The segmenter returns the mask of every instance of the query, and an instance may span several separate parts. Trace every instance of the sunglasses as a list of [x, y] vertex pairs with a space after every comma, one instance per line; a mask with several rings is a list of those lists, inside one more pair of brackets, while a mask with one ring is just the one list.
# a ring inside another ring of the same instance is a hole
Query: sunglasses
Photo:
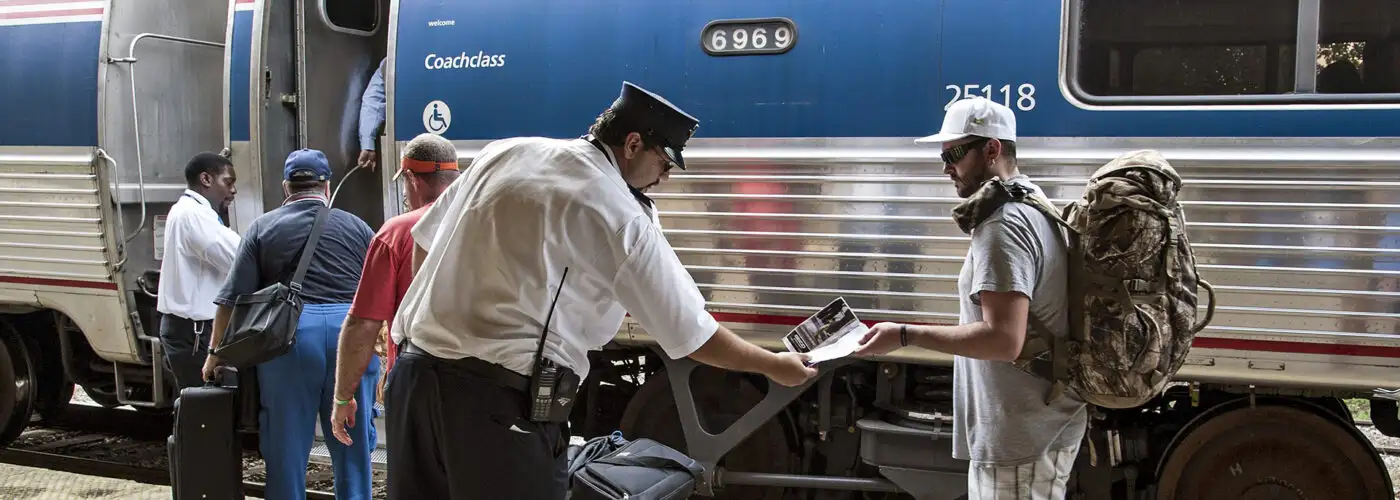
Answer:
[[664, 164], [664, 172], [668, 172], [677, 167], [677, 163], [671, 159], [675, 157], [673, 148], [663, 146], [659, 146], [660, 150], [660, 156]]
[[990, 140], [990, 138], [980, 138], [971, 142], [952, 147], [942, 151], [941, 156], [944, 163], [950, 165], [954, 164], [962, 160], [967, 154], [976, 149], [980, 148]]

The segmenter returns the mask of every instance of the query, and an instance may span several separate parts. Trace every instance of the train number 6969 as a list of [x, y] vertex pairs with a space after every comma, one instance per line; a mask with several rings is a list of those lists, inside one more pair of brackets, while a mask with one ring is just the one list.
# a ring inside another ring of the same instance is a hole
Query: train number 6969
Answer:
[[708, 23], [701, 31], [701, 47], [708, 54], [714, 56], [759, 55], [772, 55], [784, 53], [792, 49], [797, 39], [796, 25], [790, 19], [782, 18], [718, 20]]

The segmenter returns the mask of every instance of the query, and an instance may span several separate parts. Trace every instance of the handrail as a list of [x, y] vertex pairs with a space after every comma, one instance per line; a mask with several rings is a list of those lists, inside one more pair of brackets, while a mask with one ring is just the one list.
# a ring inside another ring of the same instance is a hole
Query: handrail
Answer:
[[108, 58], [107, 62], [111, 64], [120, 63], [130, 63], [129, 77], [132, 106], [133, 130], [139, 193], [141, 202], [141, 214], [138, 227], [131, 233], [123, 236], [123, 245], [129, 242], [144, 229], [145, 220], [147, 215], [147, 202], [144, 181], [144, 172], [141, 154], [141, 137], [139, 131], [139, 109], [137, 105], [135, 70], [135, 64], [139, 59], [135, 57], [137, 44], [147, 38], [223, 49], [226, 45], [222, 43], [146, 32], [135, 35], [129, 45], [128, 56], [121, 58]]
[[[108, 154], [105, 150], [98, 148], [95, 153], [96, 158], [101, 160], [109, 166], [108, 171], [111, 177], [111, 181], [115, 186], [112, 192], [116, 207], [116, 230], [120, 233], [124, 233], [125, 228], [124, 219], [121, 215], [120, 212], [122, 206], [120, 174], [117, 161]], [[124, 241], [117, 249], [118, 255], [120, 258], [112, 267], [114, 273], [119, 271], [123, 267], [127, 260], [126, 246]], [[100, 181], [103, 177], [99, 174], [97, 177]], [[104, 187], [99, 184], [99, 188]]]

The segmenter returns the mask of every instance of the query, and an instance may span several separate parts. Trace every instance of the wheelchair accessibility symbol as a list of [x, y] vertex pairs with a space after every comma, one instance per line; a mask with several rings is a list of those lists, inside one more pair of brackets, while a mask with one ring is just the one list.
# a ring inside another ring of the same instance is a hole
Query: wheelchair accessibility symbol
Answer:
[[441, 135], [449, 128], [451, 120], [451, 113], [447, 104], [439, 100], [431, 101], [425, 108], [422, 117], [424, 126], [426, 131], [437, 135]]

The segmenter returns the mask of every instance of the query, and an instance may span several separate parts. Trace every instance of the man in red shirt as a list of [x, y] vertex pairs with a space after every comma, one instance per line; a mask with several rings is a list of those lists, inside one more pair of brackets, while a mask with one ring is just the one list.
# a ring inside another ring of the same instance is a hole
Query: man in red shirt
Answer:
[[[411, 231], [426, 210], [458, 176], [456, 151], [450, 142], [439, 136], [425, 133], [416, 137], [406, 145], [400, 168], [394, 179], [404, 178], [410, 211], [387, 220], [371, 242], [356, 293], [342, 329], [337, 360], [332, 431], [336, 438], [346, 445], [352, 444], [346, 428], [355, 426], [354, 417], [358, 405], [375, 403], [354, 401], [357, 386], [374, 355], [374, 348], [383, 326], [392, 320], [413, 278], [413, 260], [415, 246]], [[388, 374], [398, 353], [392, 342], [386, 342], [387, 366], [380, 372]]]

